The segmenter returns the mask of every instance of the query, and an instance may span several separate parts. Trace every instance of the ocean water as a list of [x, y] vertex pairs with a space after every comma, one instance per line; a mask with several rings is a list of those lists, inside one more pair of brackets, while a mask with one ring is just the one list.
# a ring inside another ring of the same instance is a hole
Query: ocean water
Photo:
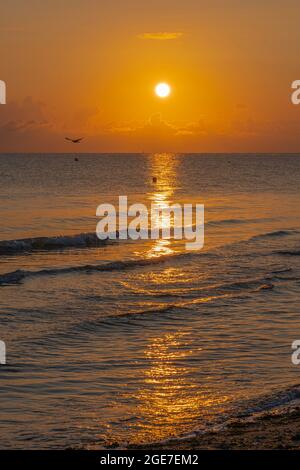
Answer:
[[[99, 448], [157, 441], [205, 429], [248, 410], [257, 411], [254, 404], [261, 403], [259, 410], [280, 407], [300, 396], [299, 379], [300, 367], [291, 363], [291, 343], [300, 337], [299, 287], [300, 283], [300, 155], [192, 155], [188, 154], [92, 155], [57, 155], [1, 155], [0, 160], [1, 225], [0, 230], [0, 339], [6, 342], [7, 364], [0, 367], [0, 448]], [[98, 244], [95, 235], [97, 206], [102, 203], [117, 203], [119, 195], [128, 195], [129, 203], [203, 203], [205, 207], [205, 245], [201, 251], [186, 252], [184, 243], [172, 239], [125, 241]]]

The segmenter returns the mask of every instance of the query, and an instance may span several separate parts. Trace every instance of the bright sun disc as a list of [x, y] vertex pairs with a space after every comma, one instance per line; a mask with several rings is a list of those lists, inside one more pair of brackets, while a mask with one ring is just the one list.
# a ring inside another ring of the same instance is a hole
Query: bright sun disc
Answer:
[[158, 97], [163, 98], [167, 97], [170, 93], [171, 90], [169, 85], [166, 83], [158, 83], [155, 88], [155, 92]]

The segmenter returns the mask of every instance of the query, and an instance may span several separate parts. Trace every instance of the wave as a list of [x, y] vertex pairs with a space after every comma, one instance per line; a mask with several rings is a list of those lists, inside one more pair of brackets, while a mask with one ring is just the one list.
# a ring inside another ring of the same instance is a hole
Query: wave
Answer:
[[[49, 236], [28, 238], [8, 240], [4, 240], [0, 241], [0, 256], [14, 255], [20, 253], [29, 253], [37, 251], [59, 250], [69, 248], [92, 248], [102, 246], [113, 241], [112, 239], [100, 240], [95, 232], [90, 232], [88, 233], [84, 233], [69, 235]], [[280, 230], [256, 235], [250, 238], [249, 241], [270, 238], [277, 238], [296, 234], [300, 234], [300, 231], [293, 229], [288, 229], [286, 230]], [[207, 226], [218, 226], [240, 224], [258, 221], [254, 219], [222, 219], [224, 220], [211, 221], [206, 223]], [[292, 255], [296, 255], [300, 252], [292, 252]], [[281, 254], [289, 254], [289, 252], [281, 252]], [[192, 227], [194, 231], [197, 226], [194, 225]], [[117, 238], [118, 240], [119, 233], [117, 233]], [[149, 231], [147, 235], [151, 235]]]
[[[4, 286], [18, 284], [27, 278], [31, 278], [41, 276], [46, 276], [61, 275], [73, 273], [86, 273], [99, 272], [122, 271], [157, 265], [167, 262], [181, 260], [193, 259], [200, 256], [207, 258], [218, 258], [218, 249], [216, 250], [201, 252], [179, 252], [151, 258], [139, 258], [127, 260], [121, 260], [100, 264], [90, 264], [62, 267], [46, 268], [34, 271], [20, 269], [10, 272], [0, 274], [0, 286]], [[242, 279], [232, 282], [221, 284], [214, 284], [214, 289], [225, 291], [253, 290], [255, 292], [262, 290], [273, 289], [275, 285], [271, 282], [279, 279], [278, 274], [283, 274], [292, 270], [290, 267], [272, 272], [264, 276], [258, 278]], [[172, 293], [166, 295], [176, 297], [177, 295]], [[202, 288], [205, 290], [210, 290], [210, 286]], [[182, 295], [177, 296], [182, 297]]]
[[[25, 278], [48, 275], [55, 275], [84, 272], [83, 273], [113, 271], [119, 271], [138, 268], [150, 265], [154, 265], [169, 261], [169, 259], [187, 257], [191, 255], [191, 253], [181, 253], [169, 255], [166, 255], [154, 258], [145, 258], [122, 261], [118, 261], [97, 265], [80, 265], [68, 267], [43, 269], [38, 271], [22, 270], [18, 270], [0, 275], [0, 286], [20, 283]], [[205, 254], [201, 255], [205, 257]]]
[[254, 236], [249, 239], [251, 240], [261, 239], [270, 238], [278, 238], [292, 235], [299, 234], [300, 232], [299, 230], [292, 229], [288, 229], [286, 230], [279, 230], [271, 232], [263, 233], [265, 234], [254, 235]]
[[300, 250], [279, 250], [281, 251], [276, 251], [276, 255], [277, 254], [285, 256], [300, 256]]
[[214, 220], [207, 222], [206, 223], [207, 226], [232, 225], [249, 224], [266, 222], [274, 220], [270, 218], [254, 219], [250, 219], [244, 218], [246, 219], [230, 219]]
[[[16, 270], [8, 273], [0, 274], [0, 286], [4, 286], [14, 284], [18, 284], [26, 278], [31, 278], [41, 276], [46, 276], [61, 275], [73, 273], [83, 273], [102, 272], [121, 271], [134, 269], [142, 267], [156, 265], [171, 261], [182, 259], [191, 258], [195, 255], [209, 257], [207, 256], [213, 257], [214, 255], [208, 252], [204, 253], [185, 252], [150, 258], [142, 258], [123, 261], [118, 261], [101, 264], [90, 265], [90, 264], [58, 268], [41, 269], [36, 271], [26, 270]], [[241, 280], [235, 282], [218, 285], [214, 285], [214, 288], [225, 289], [226, 291], [237, 290], [248, 290], [252, 288], [256, 290], [267, 289], [271, 289], [275, 286], [271, 283], [272, 277], [268, 275], [260, 278]], [[170, 297], [174, 296], [171, 292]]]
[[273, 269], [272, 274], [274, 274], [274, 275], [287, 273], [292, 271], [292, 268], [288, 267], [290, 268], [285, 268], [274, 270]]
[[0, 241], [0, 255], [7, 255], [22, 252], [29, 252], [43, 250], [48, 250], [70, 248], [74, 247], [75, 248], [96, 247], [101, 246], [108, 242], [105, 240], [100, 240], [95, 233], [81, 233], [81, 234], [46, 237], [24, 238], [25, 239], [8, 240]]
[[271, 283], [272, 278], [268, 275], [266, 276], [252, 279], [240, 280], [227, 284], [223, 284], [223, 288], [230, 290], [245, 290], [253, 289], [258, 290], [267, 289], [271, 289], [275, 286]]
[[215, 220], [207, 222], [206, 225], [211, 226], [228, 225], [243, 224], [247, 223], [251, 223], [251, 221], [246, 219], [224, 219], [222, 220]]
[[[46, 332], [43, 336], [31, 341], [39, 342], [44, 345], [46, 341], [49, 348], [50, 344], [66, 344], [66, 341], [73, 341], [74, 337], [78, 339], [80, 335], [93, 334], [99, 330], [116, 328], [119, 332], [121, 328], [131, 326], [138, 321], [140, 327], [145, 327], [150, 323], [153, 327], [153, 320], [158, 321], [160, 325], [166, 324], [169, 320], [173, 323], [174, 314], [185, 312], [191, 313], [192, 308], [195, 303], [195, 299], [191, 299], [184, 301], [174, 301], [162, 305], [162, 303], [139, 310], [129, 310], [125, 312], [120, 312], [116, 310], [113, 314], [108, 314], [96, 318], [88, 319], [83, 318], [77, 323], [62, 331], [54, 331]], [[197, 305], [203, 303], [211, 305], [216, 305], [221, 301], [225, 299], [233, 299], [241, 297], [239, 293], [233, 294], [221, 294], [197, 299]]]
[[166, 445], [182, 442], [205, 435], [212, 432], [217, 433], [223, 432], [227, 428], [235, 424], [248, 423], [246, 422], [252, 423], [264, 417], [268, 417], [274, 415], [290, 415], [298, 405], [300, 397], [300, 385], [295, 385], [285, 389], [269, 393], [263, 396], [259, 396], [254, 399], [244, 401], [237, 404], [238, 412], [235, 408], [224, 417], [211, 423], [200, 429], [195, 429], [194, 431], [175, 437], [169, 438], [159, 441], [147, 443], [147, 446], [154, 445]]
[[271, 394], [260, 397], [251, 403], [249, 405], [246, 409], [244, 414], [250, 414], [259, 413], [267, 411], [289, 404], [294, 401], [300, 399], [300, 385], [298, 384], [279, 391], [273, 392]]

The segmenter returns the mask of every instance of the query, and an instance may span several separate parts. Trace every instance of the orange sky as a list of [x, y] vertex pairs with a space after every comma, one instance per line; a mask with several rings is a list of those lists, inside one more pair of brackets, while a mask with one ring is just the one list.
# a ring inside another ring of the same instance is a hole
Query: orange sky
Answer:
[[[12, 0], [0, 6], [0, 79], [5, 80], [7, 87], [7, 105], [0, 105], [0, 152], [49, 151], [67, 152], [75, 149], [63, 140], [65, 135], [76, 137], [85, 136], [85, 141], [75, 148], [83, 152], [135, 152], [146, 151], [211, 152], [300, 151], [300, 108], [291, 104], [291, 82], [300, 78], [298, 50], [300, 41], [300, 1], [254, 0], [172, 0], [144, 2], [136, 0], [68, 0], [64, 1]], [[155, 84], [161, 81], [167, 81], [172, 87], [172, 95], [163, 101], [153, 93]]]

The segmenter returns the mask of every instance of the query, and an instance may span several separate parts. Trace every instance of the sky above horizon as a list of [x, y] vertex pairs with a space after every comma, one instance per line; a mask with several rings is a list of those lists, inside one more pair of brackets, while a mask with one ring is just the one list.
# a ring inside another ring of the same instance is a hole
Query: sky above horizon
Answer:
[[[7, 105], [0, 105], [0, 152], [66, 152], [74, 150], [84, 152], [294, 152], [300, 151], [300, 107], [291, 104], [291, 83], [300, 77], [298, 57], [300, 5], [298, 1], [259, 0], [210, 0], [163, 1], [113, 0], [109, 2], [96, 0], [73, 0], [44, 2], [36, 0], [12, 0], [0, 5], [0, 79], [7, 83]], [[168, 82], [173, 90], [167, 99], [159, 99], [154, 92], [154, 86], [160, 82]], [[77, 147], [64, 140], [64, 136], [85, 138]]]

